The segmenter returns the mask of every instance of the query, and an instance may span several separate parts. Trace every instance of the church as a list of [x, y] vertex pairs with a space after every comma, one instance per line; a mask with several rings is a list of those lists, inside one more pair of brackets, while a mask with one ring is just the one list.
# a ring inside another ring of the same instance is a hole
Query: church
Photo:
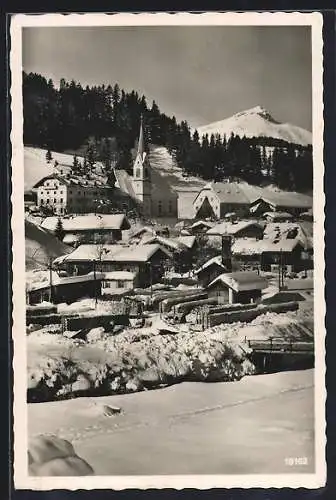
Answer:
[[170, 186], [169, 182], [157, 171], [151, 168], [150, 161], [150, 155], [146, 152], [145, 148], [143, 126], [143, 121], [141, 117], [139, 137], [136, 155], [133, 165], [133, 176], [124, 170], [114, 169], [116, 181], [115, 186], [122, 193], [126, 206], [130, 202], [135, 203], [142, 214], [145, 218], [169, 218], [176, 219], [178, 207], [178, 194]]

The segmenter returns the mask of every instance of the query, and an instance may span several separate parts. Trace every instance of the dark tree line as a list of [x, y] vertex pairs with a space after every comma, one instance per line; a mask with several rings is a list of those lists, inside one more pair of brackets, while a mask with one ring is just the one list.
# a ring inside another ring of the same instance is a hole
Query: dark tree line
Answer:
[[[84, 165], [78, 165], [85, 170], [92, 168], [97, 159], [102, 161], [107, 171], [113, 166], [130, 170], [132, 163], [132, 152], [138, 136], [141, 114], [144, 119], [146, 145], [151, 144], [166, 146], [186, 175], [192, 174], [206, 179], [219, 181], [227, 177], [240, 178], [254, 184], [272, 182], [285, 189], [309, 190], [312, 186], [312, 147], [294, 146], [283, 141], [270, 138], [251, 138], [232, 136], [228, 138], [217, 135], [199, 137], [197, 130], [192, 133], [186, 120], [178, 123], [174, 117], [169, 117], [162, 113], [155, 101], [149, 107], [145, 97], [134, 91], [126, 92], [117, 85], [83, 87], [75, 81], [67, 82], [62, 78], [58, 90], [52, 80], [46, 80], [43, 76], [33, 73], [23, 74], [24, 134], [24, 143], [45, 148], [49, 150], [65, 151], [84, 156]], [[74, 167], [78, 166], [76, 157]]]

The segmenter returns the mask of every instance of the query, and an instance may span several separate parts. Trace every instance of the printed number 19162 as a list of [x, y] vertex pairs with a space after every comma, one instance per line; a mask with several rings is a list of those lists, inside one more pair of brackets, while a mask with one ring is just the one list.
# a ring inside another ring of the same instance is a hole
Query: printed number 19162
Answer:
[[285, 458], [285, 464], [288, 466], [301, 466], [308, 465], [308, 458], [306, 457], [289, 457]]

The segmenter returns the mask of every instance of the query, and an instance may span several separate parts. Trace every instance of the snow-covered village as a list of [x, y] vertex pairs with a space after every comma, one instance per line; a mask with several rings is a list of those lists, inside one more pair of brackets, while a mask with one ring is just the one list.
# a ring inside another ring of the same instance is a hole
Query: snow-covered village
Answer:
[[[71, 65], [62, 51], [63, 37], [51, 33], [54, 28], [32, 28], [26, 32], [27, 61], [23, 65], [23, 101], [26, 329], [29, 472], [32, 476], [208, 474], [264, 474], [314, 472], [314, 314], [313, 167], [311, 126], [300, 120], [300, 106], [294, 114], [284, 102], [301, 98], [306, 111], [309, 94], [298, 83], [312, 68], [299, 54], [310, 48], [307, 27], [287, 28], [299, 45], [281, 46], [282, 28], [270, 38], [280, 52], [274, 61], [261, 28], [255, 27], [266, 45], [258, 44], [259, 64], [289, 66], [285, 84], [274, 84], [273, 97], [257, 77], [253, 85], [242, 76], [238, 87], [232, 87], [232, 102], [228, 91], [216, 100], [204, 94], [183, 107], [160, 78], [150, 85], [145, 73], [156, 50], [143, 39], [140, 28], [119, 36], [125, 60], [138, 69], [123, 71], [112, 45], [101, 56], [109, 72], [96, 62], [91, 52], [86, 54], [88, 65], [79, 58]], [[186, 62], [192, 50], [185, 38], [165, 38], [165, 47], [170, 47], [180, 72], [195, 71], [195, 81], [203, 70], [209, 90], [213, 81], [209, 71], [222, 62], [211, 59], [207, 71]], [[49, 66], [45, 71], [37, 63], [41, 52], [47, 53]], [[97, 31], [85, 41], [85, 48], [106, 35]], [[82, 39], [79, 32], [68, 27], [67, 41]], [[301, 457], [301, 467], [289, 467], [292, 457]], [[205, 55], [210, 46], [200, 38], [197, 43]], [[191, 88], [181, 88], [183, 102], [187, 102]], [[237, 49], [252, 54], [254, 48], [237, 44]], [[147, 61], [140, 77], [136, 60]], [[169, 64], [167, 52], [162, 51], [160, 65]], [[68, 461], [66, 450], [71, 449], [77, 460]], [[57, 66], [53, 56], [69, 62]], [[257, 36], [250, 27], [249, 37]]]

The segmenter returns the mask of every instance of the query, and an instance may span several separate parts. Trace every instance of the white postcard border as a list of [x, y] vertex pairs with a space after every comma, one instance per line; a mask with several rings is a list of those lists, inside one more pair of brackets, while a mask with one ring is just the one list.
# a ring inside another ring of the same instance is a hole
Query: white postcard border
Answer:
[[[13, 329], [12, 333], [14, 352], [13, 362], [14, 378], [13, 390], [14, 394], [13, 408], [14, 420], [14, 482], [17, 489], [49, 490], [54, 489], [109, 489], [120, 490], [128, 488], [146, 489], [151, 488], [198, 489], [221, 488], [273, 488], [292, 487], [318, 488], [325, 485], [326, 477], [325, 444], [325, 403], [326, 399], [325, 378], [325, 310], [324, 289], [325, 285], [324, 246], [324, 212], [325, 198], [323, 186], [323, 46], [322, 31], [323, 19], [321, 13], [285, 12], [258, 12], [232, 13], [189, 13], [93, 14], [52, 14], [34, 15], [18, 14], [11, 17], [11, 51], [10, 55], [12, 128], [11, 133], [12, 157], [12, 218], [11, 225], [13, 236], [13, 282], [12, 286], [13, 308]], [[198, 25], [267, 26], [290, 25], [310, 25], [312, 30], [313, 148], [314, 172], [314, 283], [315, 307], [314, 314], [316, 338], [315, 348], [315, 448], [316, 470], [314, 474], [245, 475], [163, 476], [117, 476], [69, 477], [32, 477], [28, 475], [27, 444], [26, 359], [25, 291], [24, 286], [25, 267], [24, 254], [25, 241], [24, 232], [24, 209], [23, 205], [24, 189], [22, 78], [22, 28], [42, 26], [133, 26]]]

